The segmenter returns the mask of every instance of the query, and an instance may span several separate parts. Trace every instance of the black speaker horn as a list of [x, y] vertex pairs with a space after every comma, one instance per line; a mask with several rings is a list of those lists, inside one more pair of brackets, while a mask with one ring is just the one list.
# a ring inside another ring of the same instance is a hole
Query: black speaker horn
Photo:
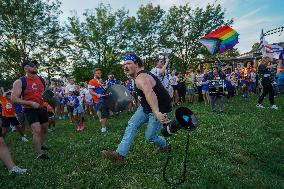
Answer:
[[164, 137], [168, 137], [177, 132], [178, 130], [183, 129], [189, 132], [195, 130], [198, 125], [196, 116], [194, 114], [191, 110], [185, 107], [179, 107], [175, 112], [175, 118], [170, 124], [166, 125], [162, 128], [161, 133]]

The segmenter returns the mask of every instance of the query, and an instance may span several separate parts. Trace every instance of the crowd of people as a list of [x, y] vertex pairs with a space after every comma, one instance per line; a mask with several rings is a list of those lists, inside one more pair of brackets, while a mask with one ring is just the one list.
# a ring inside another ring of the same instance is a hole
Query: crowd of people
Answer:
[[[123, 138], [116, 151], [104, 150], [102, 155], [118, 164], [124, 164], [124, 157], [128, 154], [130, 146], [138, 128], [145, 122], [149, 122], [145, 136], [148, 142], [158, 145], [157, 152], [166, 151], [168, 147], [166, 141], [157, 134], [163, 123], [169, 123], [167, 114], [172, 110], [171, 106], [179, 106], [185, 103], [203, 102], [211, 107], [213, 113], [224, 114], [224, 100], [240, 94], [246, 102], [250, 95], [261, 94], [256, 105], [259, 109], [265, 107], [261, 104], [264, 98], [268, 93], [272, 109], [279, 109], [274, 103], [274, 98], [283, 88], [282, 76], [284, 67], [283, 56], [279, 58], [279, 62], [274, 62], [266, 57], [259, 60], [259, 65], [254, 68], [255, 63], [248, 61], [234, 69], [230, 66], [220, 66], [218, 61], [212, 67], [194, 70], [191, 66], [184, 74], [168, 68], [170, 58], [158, 59], [154, 68], [150, 72], [143, 70], [143, 61], [135, 55], [129, 55], [124, 58], [124, 70], [128, 78], [125, 82], [117, 80], [114, 73], [110, 71], [106, 80], [102, 79], [102, 71], [99, 67], [93, 70], [94, 77], [88, 81], [76, 84], [73, 78], [66, 83], [52, 81], [48, 86], [43, 78], [38, 75], [37, 68], [37, 61], [25, 61], [22, 65], [25, 75], [14, 82], [12, 89], [5, 92], [4, 88], [0, 90], [0, 127], [0, 158], [8, 168], [10, 173], [23, 173], [27, 171], [15, 165], [3, 138], [7, 135], [10, 127], [14, 127], [20, 135], [22, 141], [26, 142], [30, 141], [25, 134], [25, 121], [31, 126], [33, 136], [32, 140], [37, 154], [37, 159], [51, 159], [45, 152], [44, 140], [47, 133], [55, 130], [55, 121], [69, 118], [70, 122], [76, 124], [74, 128], [78, 133], [85, 130], [85, 119], [94, 119], [96, 113], [100, 127], [100, 132], [107, 133], [107, 121], [110, 115], [116, 113], [110, 111], [106, 102], [108, 88], [115, 84], [120, 84], [125, 86], [133, 96], [133, 100], [128, 107], [129, 112], [137, 111], [129, 121]], [[52, 90], [59, 104], [55, 107], [43, 100], [43, 94], [46, 89]]]

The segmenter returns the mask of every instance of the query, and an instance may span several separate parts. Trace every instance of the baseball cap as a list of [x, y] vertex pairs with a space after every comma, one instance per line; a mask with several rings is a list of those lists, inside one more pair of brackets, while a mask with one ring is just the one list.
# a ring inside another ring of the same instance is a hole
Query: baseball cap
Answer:
[[22, 68], [23, 70], [25, 66], [29, 66], [33, 67], [37, 66], [38, 62], [36, 61], [25, 60], [22, 64]]
[[94, 68], [93, 70], [93, 74], [94, 73], [99, 70], [101, 71], [101, 69], [99, 68]]

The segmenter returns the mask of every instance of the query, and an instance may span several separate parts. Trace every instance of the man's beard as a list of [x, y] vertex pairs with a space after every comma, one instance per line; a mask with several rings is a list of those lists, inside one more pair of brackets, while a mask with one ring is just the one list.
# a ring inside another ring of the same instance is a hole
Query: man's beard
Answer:
[[31, 72], [29, 73], [34, 75], [38, 73], [37, 69], [36, 71], [29, 71]]

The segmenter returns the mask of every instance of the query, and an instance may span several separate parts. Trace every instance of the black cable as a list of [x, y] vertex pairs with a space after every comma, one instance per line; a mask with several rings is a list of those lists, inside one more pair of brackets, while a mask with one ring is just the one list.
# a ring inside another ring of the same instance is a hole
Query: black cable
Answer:
[[170, 181], [166, 176], [167, 166], [168, 168], [171, 158], [172, 158], [171, 153], [171, 145], [169, 145], [169, 147], [167, 159], [164, 166], [163, 171], [163, 178], [165, 182], [169, 185], [170, 185], [174, 188], [183, 183], [186, 181], [186, 171], [188, 155], [189, 147], [189, 130], [187, 133], [187, 142], [186, 142], [184, 158], [183, 163], [182, 178], [179, 180], [175, 182], [174, 181]]

